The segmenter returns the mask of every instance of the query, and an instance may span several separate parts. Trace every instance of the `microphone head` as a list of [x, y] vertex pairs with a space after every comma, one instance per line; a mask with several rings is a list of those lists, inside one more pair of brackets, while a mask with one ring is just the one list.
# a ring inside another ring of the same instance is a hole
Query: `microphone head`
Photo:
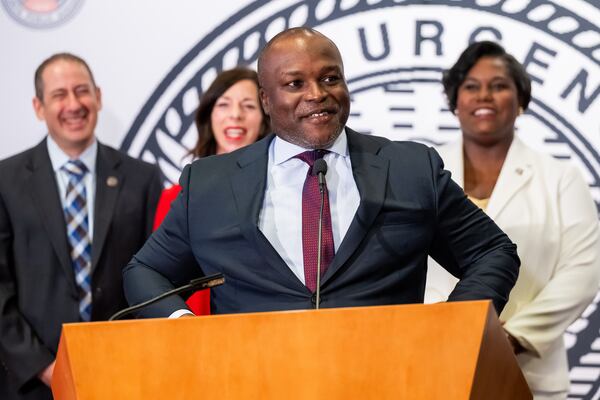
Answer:
[[315, 160], [312, 170], [312, 175], [315, 176], [321, 174], [325, 175], [327, 171], [328, 167], [326, 161], [322, 158], [318, 158], [320, 159]]

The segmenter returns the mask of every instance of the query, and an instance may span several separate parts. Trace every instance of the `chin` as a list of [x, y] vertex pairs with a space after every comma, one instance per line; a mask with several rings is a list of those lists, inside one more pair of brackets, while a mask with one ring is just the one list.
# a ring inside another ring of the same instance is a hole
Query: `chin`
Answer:
[[250, 143], [233, 143], [222, 147], [222, 151], [217, 153], [220, 154], [229, 153], [235, 151], [248, 145]]
[[323, 132], [319, 133], [309, 134], [306, 135], [307, 139], [307, 142], [311, 144], [310, 148], [319, 149], [325, 149], [331, 147], [341, 133], [343, 129], [337, 128], [333, 131]]
[[73, 132], [70, 134], [66, 136], [74, 143], [81, 144], [85, 144], [92, 141], [93, 136], [94, 135], [87, 132]]

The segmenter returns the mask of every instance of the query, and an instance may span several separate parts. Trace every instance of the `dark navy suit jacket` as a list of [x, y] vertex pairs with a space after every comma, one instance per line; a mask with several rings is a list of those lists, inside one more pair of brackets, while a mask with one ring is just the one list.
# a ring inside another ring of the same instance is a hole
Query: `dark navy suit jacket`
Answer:
[[[360, 204], [346, 235], [321, 281], [321, 308], [413, 303], [423, 302], [428, 254], [461, 280], [449, 300], [491, 299], [500, 313], [517, 278], [519, 263], [515, 245], [485, 214], [467, 199], [462, 189], [452, 181], [440, 158], [433, 149], [412, 142], [393, 142], [380, 137], [363, 135], [346, 129], [353, 173], [360, 195]], [[124, 272], [125, 293], [130, 304], [138, 303], [203, 274], [223, 273], [227, 283], [211, 291], [212, 313], [231, 313], [314, 308], [314, 296], [297, 278], [260, 231], [257, 224], [265, 192], [268, 150], [272, 135], [252, 145], [229, 154], [201, 159], [184, 169], [180, 181], [183, 189], [160, 227], [134, 257]], [[177, 309], [185, 308], [184, 300], [173, 296], [142, 311], [142, 317], [165, 317]]]

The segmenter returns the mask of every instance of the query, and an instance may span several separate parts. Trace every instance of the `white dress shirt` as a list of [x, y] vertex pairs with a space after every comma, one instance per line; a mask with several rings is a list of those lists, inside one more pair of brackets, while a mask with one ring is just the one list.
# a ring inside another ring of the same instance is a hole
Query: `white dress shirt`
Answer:
[[[264, 199], [258, 222], [258, 227], [285, 262], [302, 283], [305, 283], [303, 260], [302, 237], [302, 192], [309, 165], [294, 156], [308, 150], [276, 137], [270, 144], [268, 157], [267, 180]], [[328, 166], [326, 181], [329, 197], [335, 251], [337, 251], [353, 219], [360, 202], [360, 196], [353, 175], [346, 134], [344, 130], [324, 156]]]
[[[88, 172], [83, 178], [86, 189], [86, 193], [88, 209], [88, 223], [90, 240], [93, 240], [94, 214], [95, 186], [96, 181], [95, 170], [97, 154], [97, 141], [95, 140], [78, 158], [87, 167]], [[69, 173], [61, 169], [71, 158], [60, 148], [49, 134], [47, 137], [47, 147], [50, 159], [55, 175], [61, 202], [63, 209], [65, 208], [66, 192], [69, 179]]]
[[[303, 284], [305, 284], [302, 243], [302, 192], [309, 166], [303, 161], [293, 157], [308, 150], [276, 137], [270, 144], [268, 152], [267, 180], [262, 208], [259, 216], [258, 227], [288, 266]], [[360, 196], [353, 175], [346, 134], [344, 130], [324, 156], [328, 169], [325, 177], [328, 191], [335, 251], [337, 251], [348, 230], [360, 203]], [[172, 313], [168, 318], [177, 318], [191, 312], [185, 308]]]

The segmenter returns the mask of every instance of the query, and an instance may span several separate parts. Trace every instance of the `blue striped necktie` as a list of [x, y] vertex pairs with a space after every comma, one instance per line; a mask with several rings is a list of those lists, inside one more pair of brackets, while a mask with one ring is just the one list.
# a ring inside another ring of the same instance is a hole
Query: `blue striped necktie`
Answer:
[[79, 160], [69, 160], [62, 168], [69, 176], [66, 192], [65, 208], [64, 209], [71, 259], [79, 294], [79, 310], [81, 321], [90, 321], [91, 317], [92, 304], [91, 281], [91, 241], [89, 233], [87, 197], [84, 177], [87, 172], [86, 166]]

